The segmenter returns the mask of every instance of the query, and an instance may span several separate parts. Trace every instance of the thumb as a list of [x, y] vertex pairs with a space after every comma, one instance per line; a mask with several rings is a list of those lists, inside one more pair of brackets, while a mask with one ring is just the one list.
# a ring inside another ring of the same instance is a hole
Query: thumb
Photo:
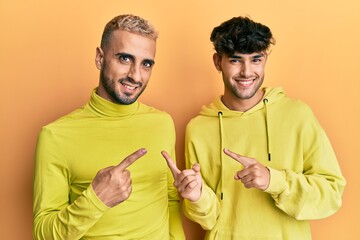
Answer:
[[195, 163], [192, 167], [193, 171], [196, 173], [200, 173], [200, 164], [199, 163]]
[[171, 171], [173, 175], [174, 179], [175, 179], [177, 175], [181, 173], [181, 172], [177, 167], [175, 163], [171, 158], [169, 154], [165, 151], [160, 152], [165, 159], [167, 163], [167, 164]]
[[244, 166], [245, 168], [249, 166], [254, 164], [254, 159], [253, 159], [243, 156], [240, 155], [225, 148], [224, 149], [224, 153], [238, 162]]

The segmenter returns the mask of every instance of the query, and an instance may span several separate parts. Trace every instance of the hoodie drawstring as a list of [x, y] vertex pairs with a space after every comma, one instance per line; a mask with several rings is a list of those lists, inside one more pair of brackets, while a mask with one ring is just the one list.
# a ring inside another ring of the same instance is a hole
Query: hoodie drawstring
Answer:
[[[223, 187], [223, 175], [224, 177], [223, 168], [223, 158], [224, 152], [223, 154], [224, 145], [223, 140], [224, 142], [223, 135], [223, 121], [222, 123], [223, 112], [219, 111], [218, 114], [219, 119], [220, 141], [220, 160], [221, 170], [220, 174], [221, 174], [217, 187], [218, 190], [220, 186], [220, 191], [221, 191], [220, 195], [220, 199], [223, 200], [223, 191], [222, 193]], [[268, 161], [271, 161], [270, 145], [269, 136], [268, 116], [267, 106], [268, 100], [267, 98], [266, 98], [263, 99], [264, 107], [264, 116], [266, 133], [267, 151], [268, 157]]]
[[[218, 188], [220, 183], [220, 190], [222, 191], [223, 187], [223, 147], [224, 149], [223, 142], [223, 128], [222, 117], [223, 113], [220, 111], [218, 112], [219, 120], [220, 138], [220, 156], [221, 174], [218, 185]], [[221, 191], [220, 197], [221, 201], [223, 198], [223, 191], [222, 193]]]
[[265, 123], [266, 133], [267, 149], [268, 157], [268, 161], [271, 161], [270, 145], [269, 136], [268, 118], [268, 114], [267, 107], [268, 99], [266, 98], [263, 99], [265, 113], [264, 114]]

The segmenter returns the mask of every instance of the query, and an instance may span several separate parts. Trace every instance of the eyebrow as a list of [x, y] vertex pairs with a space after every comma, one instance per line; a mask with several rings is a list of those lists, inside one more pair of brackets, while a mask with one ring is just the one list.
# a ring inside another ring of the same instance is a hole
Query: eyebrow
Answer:
[[[259, 53], [255, 55], [250, 58], [256, 59], [259, 58], [264, 57], [264, 54], [263, 53]], [[244, 57], [234, 54], [228, 57], [236, 59], [241, 59]]]

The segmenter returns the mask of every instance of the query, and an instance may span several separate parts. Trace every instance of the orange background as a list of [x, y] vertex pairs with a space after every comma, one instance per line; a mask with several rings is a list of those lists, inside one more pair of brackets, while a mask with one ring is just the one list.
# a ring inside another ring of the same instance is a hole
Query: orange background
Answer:
[[[98, 84], [98, 73], [94, 63], [95, 49], [99, 44], [103, 27], [110, 18], [121, 13], [134, 13], [150, 20], [160, 32], [156, 58], [156, 63], [150, 83], [140, 100], [168, 112], [174, 117], [177, 133], [177, 152], [180, 169], [184, 166], [182, 155], [185, 125], [199, 110], [202, 105], [208, 103], [223, 91], [220, 76], [212, 65], [212, 47], [209, 40], [209, 35], [213, 27], [234, 16], [247, 15], [270, 26], [277, 41], [268, 61], [265, 82], [265, 86], [283, 86], [289, 96], [301, 99], [310, 105], [327, 133], [337, 154], [343, 173], [348, 182], [343, 199], [343, 206], [339, 212], [326, 219], [312, 222], [313, 240], [360, 239], [359, 223], [360, 207], [359, 169], [360, 99], [356, 94], [360, 87], [359, 68], [360, 44], [360, 0], [329, 1], [325, 0], [306, 0], [298, 1], [276, 0], [246, 1], [242, 0], [202, 1], [119, 1], [38, 1], [0, 0], [0, 84], [1, 88], [0, 103], [1, 114], [0, 123], [1, 144], [0, 148], [1, 160], [0, 239], [32, 239], [32, 187], [34, 148], [40, 127], [86, 103], [92, 89]], [[191, 240], [200, 239], [203, 234], [197, 225], [184, 219], [187, 238]]]

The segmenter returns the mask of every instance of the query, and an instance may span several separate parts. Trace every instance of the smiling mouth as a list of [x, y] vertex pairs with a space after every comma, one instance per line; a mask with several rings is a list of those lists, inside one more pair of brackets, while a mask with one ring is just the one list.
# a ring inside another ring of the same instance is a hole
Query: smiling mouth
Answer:
[[126, 89], [130, 90], [134, 90], [139, 86], [134, 86], [123, 83], [121, 83]]
[[237, 83], [242, 86], [247, 87], [251, 85], [255, 80], [256, 79], [251, 79], [253, 80], [236, 80]]

